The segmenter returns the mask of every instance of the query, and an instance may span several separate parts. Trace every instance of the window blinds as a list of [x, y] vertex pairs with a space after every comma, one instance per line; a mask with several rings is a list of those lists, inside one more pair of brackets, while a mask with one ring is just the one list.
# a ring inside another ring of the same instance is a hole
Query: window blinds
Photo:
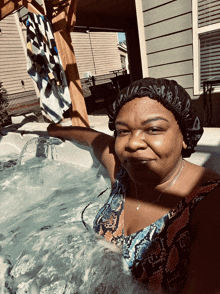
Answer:
[[202, 82], [206, 80], [211, 78], [218, 77], [220, 78], [220, 30], [215, 30], [217, 31], [207, 32], [209, 33], [200, 34], [200, 79], [201, 85], [202, 87]]
[[[216, 78], [216, 77], [220, 78], [220, 30], [215, 30], [204, 33], [199, 34], [200, 46], [200, 84], [202, 87], [202, 82], [208, 79]], [[220, 0], [198, 0], [198, 27], [201, 28], [218, 23], [220, 23]]]
[[205, 26], [211, 25], [220, 22], [220, 1], [218, 0], [198, 0], [198, 26], [199, 28]]

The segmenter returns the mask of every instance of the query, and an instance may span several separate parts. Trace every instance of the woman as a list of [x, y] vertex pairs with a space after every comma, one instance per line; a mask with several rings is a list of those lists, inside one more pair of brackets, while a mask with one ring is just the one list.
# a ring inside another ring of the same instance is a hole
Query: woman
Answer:
[[220, 188], [220, 176], [212, 171], [188, 162], [182, 158], [190, 156], [202, 134], [203, 130], [198, 119], [192, 109], [190, 98], [186, 91], [173, 80], [146, 78], [132, 84], [121, 91], [113, 105], [109, 120], [109, 128], [115, 132], [115, 138], [88, 128], [74, 127], [62, 127], [58, 125], [50, 125], [48, 129], [50, 135], [70, 139], [92, 147], [94, 153], [99, 160], [108, 170], [112, 185], [112, 191], [108, 201], [99, 212], [94, 222], [94, 229], [99, 235], [116, 244], [123, 247], [123, 255], [129, 268], [137, 280], [145, 284], [147, 289], [154, 293], [220, 293], [220, 231], [219, 227], [220, 219], [218, 209], [220, 202], [219, 194]]

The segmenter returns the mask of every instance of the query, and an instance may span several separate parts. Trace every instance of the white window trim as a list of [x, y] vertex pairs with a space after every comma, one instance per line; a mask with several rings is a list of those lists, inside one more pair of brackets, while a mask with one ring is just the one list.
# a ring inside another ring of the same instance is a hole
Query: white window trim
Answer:
[[143, 13], [142, 0], [135, 0], [136, 11], [138, 30], [140, 46], [141, 61], [142, 67], [142, 72], [143, 78], [149, 76], [148, 67], [147, 55], [147, 51], [145, 37], [144, 24]]
[[[196, 0], [192, 0], [192, 9], [193, 29], [193, 62], [194, 82], [194, 95], [200, 95], [204, 92], [203, 91], [200, 87], [200, 57], [199, 52], [200, 54], [199, 34], [214, 31], [220, 29], [220, 23], [215, 24], [199, 28], [198, 27], [198, 8], [197, 10], [198, 5], [198, 1]], [[213, 92], [220, 92], [220, 88], [218, 87], [219, 88], [215, 88]]]

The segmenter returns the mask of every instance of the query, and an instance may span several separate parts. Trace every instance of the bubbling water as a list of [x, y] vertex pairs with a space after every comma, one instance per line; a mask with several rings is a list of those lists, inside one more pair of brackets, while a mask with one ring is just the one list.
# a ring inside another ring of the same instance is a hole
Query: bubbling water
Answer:
[[[113, 245], [97, 237], [92, 229], [93, 218], [107, 199], [109, 190], [97, 199], [97, 195], [111, 184], [101, 176], [97, 176], [97, 169], [89, 169], [53, 160], [56, 149], [52, 142], [35, 138], [25, 146], [15, 166], [16, 159], [1, 172], [0, 185], [1, 192], [0, 221], [0, 293], [35, 294], [87, 294], [104, 293], [108, 294], [141, 293], [147, 293], [145, 289], [141, 286], [134, 282], [129, 272], [125, 270], [120, 250]], [[83, 215], [88, 231], [81, 221], [82, 212], [86, 205], [91, 202], [91, 204], [85, 211]]]

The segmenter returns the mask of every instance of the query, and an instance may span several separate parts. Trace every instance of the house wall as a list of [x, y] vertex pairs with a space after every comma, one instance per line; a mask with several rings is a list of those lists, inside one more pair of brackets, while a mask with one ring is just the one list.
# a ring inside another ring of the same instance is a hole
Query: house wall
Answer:
[[120, 56], [120, 52], [118, 48], [118, 40], [117, 33], [113, 32], [90, 32], [86, 33], [78, 32], [72, 32], [71, 35], [73, 45], [80, 78], [85, 78], [84, 74], [89, 71], [90, 71], [92, 75], [100, 75], [109, 73], [109, 71], [118, 70], [122, 68], [121, 63]]
[[192, 5], [191, 0], [142, 0], [146, 46], [149, 76], [158, 78], [161, 77], [171, 79], [175, 79], [178, 83], [184, 87], [193, 99], [197, 99], [199, 97], [193, 95], [193, 48], [192, 25]]
[[[19, 93], [34, 90], [33, 82], [31, 78], [27, 72], [27, 65], [26, 58], [17, 27], [15, 21], [14, 15], [8, 16], [0, 22], [0, 28], [2, 33], [0, 35], [0, 81], [3, 82], [3, 87], [6, 88], [8, 94]], [[21, 81], [25, 84], [23, 86]]]
[[8, 107], [8, 114], [11, 116], [24, 114], [34, 112], [39, 118], [41, 121], [41, 111], [39, 102], [34, 85], [32, 78], [28, 75], [27, 70], [27, 63], [24, 48], [21, 40], [22, 30], [20, 27], [20, 33], [17, 26], [14, 15], [9, 15], [0, 22], [0, 27], [1, 31], [0, 38], [0, 80], [3, 84], [3, 87], [7, 90], [9, 106]]

